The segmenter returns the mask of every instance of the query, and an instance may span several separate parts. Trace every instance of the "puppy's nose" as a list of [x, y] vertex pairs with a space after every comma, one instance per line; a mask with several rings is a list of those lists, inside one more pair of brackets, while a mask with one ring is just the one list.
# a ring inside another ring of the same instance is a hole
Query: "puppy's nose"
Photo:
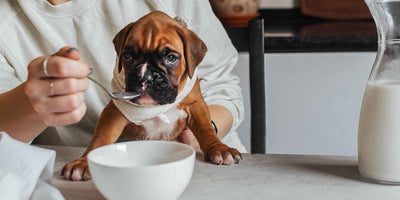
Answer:
[[142, 82], [146, 85], [148, 85], [148, 86], [153, 84], [153, 77], [149, 75], [145, 76], [145, 77]]

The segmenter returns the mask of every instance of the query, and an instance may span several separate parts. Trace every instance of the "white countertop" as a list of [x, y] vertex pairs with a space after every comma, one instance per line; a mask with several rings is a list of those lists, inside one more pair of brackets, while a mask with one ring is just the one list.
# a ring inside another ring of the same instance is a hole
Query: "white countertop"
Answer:
[[[197, 156], [194, 173], [191, 182], [179, 200], [201, 200], [205, 199], [216, 200], [222, 199], [237, 200], [277, 199], [282, 200], [301, 199], [314, 200], [341, 199], [345, 200], [370, 199], [383, 199], [388, 200], [393, 199], [400, 200], [400, 186], [379, 185], [365, 181], [361, 178], [357, 168], [357, 162], [355, 157], [287, 155], [258, 155], [244, 154], [244, 159], [238, 164], [231, 166], [219, 166], [204, 162], [201, 154]], [[58, 188], [67, 199], [81, 200], [104, 199], [95, 187], [93, 181], [81, 182], [73, 182], [66, 180], [59, 176], [61, 170], [64, 164], [79, 157], [85, 148], [76, 147], [40, 146], [46, 148], [56, 150], [57, 154], [53, 179], [53, 185]]]

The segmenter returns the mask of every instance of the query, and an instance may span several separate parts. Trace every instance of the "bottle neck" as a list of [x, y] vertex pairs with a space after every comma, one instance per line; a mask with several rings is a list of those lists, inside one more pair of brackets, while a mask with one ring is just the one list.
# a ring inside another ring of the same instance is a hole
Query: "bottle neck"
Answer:
[[384, 41], [380, 41], [378, 44], [378, 49], [376, 59], [372, 70], [370, 76], [369, 81], [373, 81], [394, 82], [400, 82], [400, 40], [388, 40]]
[[391, 42], [398, 40], [400, 40], [400, 0], [365, 0], [370, 10], [375, 22], [377, 28], [378, 34], [379, 43], [384, 43], [388, 41]]

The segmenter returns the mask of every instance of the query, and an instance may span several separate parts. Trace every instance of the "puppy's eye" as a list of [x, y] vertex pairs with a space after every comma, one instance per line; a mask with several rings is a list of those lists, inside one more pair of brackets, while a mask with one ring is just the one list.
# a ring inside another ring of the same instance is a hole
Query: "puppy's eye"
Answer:
[[127, 62], [131, 62], [133, 59], [133, 57], [131, 53], [127, 52], [126, 52], [124, 53], [123, 54], [123, 55]]
[[167, 63], [171, 63], [171, 64], [176, 62], [178, 58], [176, 58], [178, 57], [172, 54], [169, 54], [166, 58]]

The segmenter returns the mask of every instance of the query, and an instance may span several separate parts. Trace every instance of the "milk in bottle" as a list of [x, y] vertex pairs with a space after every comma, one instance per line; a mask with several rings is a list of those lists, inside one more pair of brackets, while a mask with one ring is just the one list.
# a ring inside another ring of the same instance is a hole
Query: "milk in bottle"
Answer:
[[400, 181], [400, 124], [400, 83], [380, 82], [368, 82], [364, 97], [360, 116], [359, 129], [359, 169], [361, 174], [367, 178], [382, 182], [396, 182]]

